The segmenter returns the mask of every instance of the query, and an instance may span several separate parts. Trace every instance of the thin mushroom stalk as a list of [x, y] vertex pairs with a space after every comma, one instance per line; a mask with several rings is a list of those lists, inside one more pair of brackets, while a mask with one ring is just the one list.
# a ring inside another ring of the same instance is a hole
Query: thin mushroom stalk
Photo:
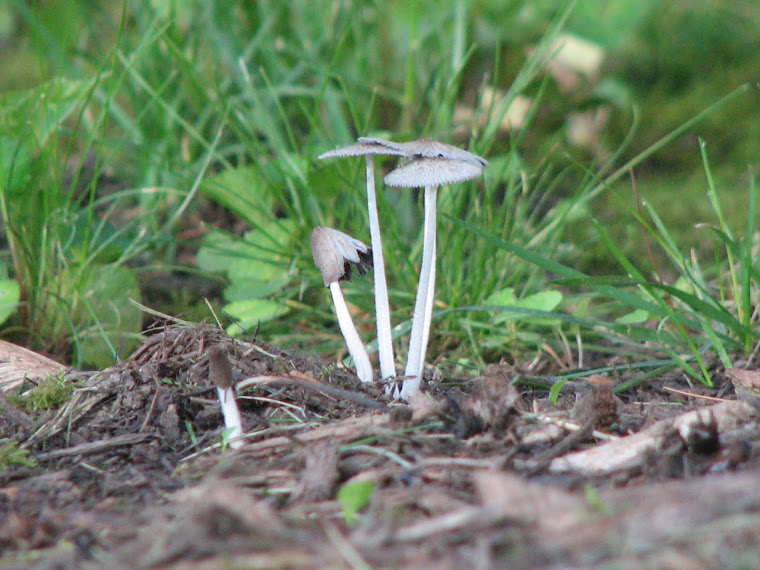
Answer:
[[365, 155], [366, 167], [368, 209], [370, 226], [370, 238], [373, 254], [373, 264], [375, 291], [375, 302], [379, 365], [382, 379], [395, 377], [395, 361], [393, 353], [389, 297], [387, 286], [386, 274], [379, 221], [375, 183], [374, 158], [370, 155]]
[[373, 370], [366, 350], [352, 319], [340, 286], [340, 280], [350, 281], [354, 268], [360, 276], [366, 273], [374, 251], [363, 243], [340, 231], [324, 227], [315, 227], [311, 233], [311, 247], [315, 264], [322, 274], [325, 286], [330, 290], [339, 326], [354, 364], [358, 378], [365, 383], [373, 381]]
[[403, 155], [404, 151], [373, 142], [374, 139], [365, 141], [359, 143], [340, 148], [321, 154], [318, 159], [364, 155], [366, 164], [366, 186], [371, 245], [373, 254], [373, 264], [375, 295], [375, 310], [378, 346], [378, 356], [380, 368], [381, 379], [396, 377], [395, 362], [393, 351], [389, 300], [377, 202], [374, 162], [373, 156], [377, 154], [384, 155]]
[[435, 293], [436, 264], [437, 187], [428, 185], [425, 189], [424, 201], [423, 252], [416, 298], [405, 374], [410, 380], [404, 382], [400, 397], [406, 400], [410, 398], [418, 391], [423, 371], [426, 350], [428, 343], [432, 317], [432, 310]]
[[209, 377], [216, 386], [227, 433], [227, 438], [230, 449], [236, 449], [244, 445], [241, 437], [243, 432], [240, 412], [236, 402], [233, 386], [233, 379], [231, 366], [228, 357], [221, 347], [216, 345], [209, 348], [207, 352], [209, 363]]
[[[439, 186], [467, 180], [479, 176], [486, 161], [478, 156], [435, 141], [416, 141], [412, 143], [393, 143], [397, 144], [416, 145], [414, 155], [420, 157], [388, 174], [385, 178], [385, 183], [391, 186], [412, 187], [425, 187], [425, 207], [423, 237], [423, 252], [409, 344], [409, 349], [404, 381], [401, 391], [396, 390], [393, 395], [408, 400], [418, 392], [421, 381], [430, 330], [435, 292], [436, 254], [436, 230], [437, 190]], [[450, 154], [457, 158], [447, 158], [438, 154]], [[460, 152], [446, 151], [446, 148], [453, 148]], [[422, 143], [430, 143], [429, 148]], [[436, 157], [428, 157], [433, 153]]]

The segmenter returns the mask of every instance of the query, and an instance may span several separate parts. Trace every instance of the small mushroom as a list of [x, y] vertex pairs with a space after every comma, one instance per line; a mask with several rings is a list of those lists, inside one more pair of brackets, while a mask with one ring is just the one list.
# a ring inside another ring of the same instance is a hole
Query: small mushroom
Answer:
[[236, 449], [243, 445], [243, 441], [239, 438], [242, 434], [242, 427], [241, 416], [237, 405], [233, 388], [233, 379], [231, 366], [227, 355], [223, 348], [217, 345], [213, 345], [207, 351], [209, 366], [209, 377], [213, 384], [217, 387], [218, 395], [225, 423], [225, 427], [228, 431], [229, 448]]
[[[424, 213], [423, 250], [418, 287], [410, 336], [408, 357], [405, 372], [406, 379], [400, 392], [396, 391], [393, 396], [409, 400], [419, 389], [429, 335], [435, 286], [436, 222], [437, 190], [438, 186], [464, 181], [481, 175], [483, 166], [487, 164], [486, 160], [473, 154], [437, 141], [420, 140], [412, 143], [392, 143], [401, 145], [414, 156], [421, 157], [390, 172], [383, 180], [390, 186], [407, 187], [424, 187]], [[461, 158], [447, 158], [443, 155], [447, 155]]]
[[343, 147], [321, 154], [318, 159], [353, 156], [365, 156], [367, 196], [371, 244], [373, 252], [373, 261], [375, 296], [376, 322], [378, 341], [378, 355], [382, 379], [396, 376], [393, 352], [389, 301], [376, 195], [374, 163], [373, 155], [406, 155], [405, 151], [374, 142], [383, 139], [368, 139], [364, 142], [361, 138], [359, 143]]
[[322, 274], [325, 286], [330, 289], [340, 330], [344, 337], [349, 353], [353, 360], [357, 375], [362, 382], [373, 382], [373, 372], [368, 355], [353, 323], [340, 286], [340, 280], [350, 281], [354, 268], [359, 275], [365, 275], [372, 261], [373, 250], [363, 243], [340, 231], [325, 227], [316, 227], [312, 230], [310, 239], [312, 252], [315, 264]]

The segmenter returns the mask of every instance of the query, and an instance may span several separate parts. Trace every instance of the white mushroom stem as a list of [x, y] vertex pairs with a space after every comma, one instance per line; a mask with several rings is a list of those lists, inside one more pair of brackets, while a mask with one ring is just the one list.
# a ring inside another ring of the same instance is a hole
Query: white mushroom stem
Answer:
[[373, 374], [371, 364], [367, 352], [355, 327], [352, 320], [338, 281], [333, 281], [329, 285], [340, 330], [346, 342], [347, 347], [356, 369], [356, 373], [361, 382], [367, 383], [373, 381]]
[[241, 417], [234, 393], [233, 389], [230, 387], [225, 388], [217, 387], [219, 399], [224, 419], [226, 430], [229, 430], [227, 436], [230, 448], [236, 449], [242, 446], [244, 441], [239, 438], [243, 434]]
[[396, 375], [392, 341], [390, 309], [383, 252], [379, 222], [375, 183], [374, 160], [372, 155], [366, 155], [367, 198], [370, 229], [371, 246], [373, 251], [373, 265], [375, 289], [375, 302], [379, 365], [382, 380]]
[[401, 398], [408, 400], [418, 392], [422, 376], [432, 317], [432, 309], [435, 292], [436, 254], [436, 217], [437, 186], [425, 186], [424, 211], [423, 250], [418, 287], [413, 316], [405, 374], [406, 378], [403, 383]]

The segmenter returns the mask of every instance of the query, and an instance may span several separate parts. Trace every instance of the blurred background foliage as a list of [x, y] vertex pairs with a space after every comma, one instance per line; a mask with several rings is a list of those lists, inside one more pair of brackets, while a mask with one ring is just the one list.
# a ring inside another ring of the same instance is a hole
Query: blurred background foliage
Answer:
[[[336, 200], [336, 188], [361, 181], [360, 163], [314, 165], [318, 153], [368, 133], [405, 140], [431, 134], [494, 158], [486, 179], [486, 196], [494, 198], [499, 214], [488, 213], [489, 204], [452, 196], [448, 214], [478, 225], [507, 224], [494, 230], [505, 239], [542, 236], [541, 216], [591, 183], [588, 178], [624, 164], [737, 87], [760, 78], [760, 5], [753, 1], [631, 0], [600, 4], [589, 0], [569, 4], [554, 1], [432, 0], [379, 2], [344, 0], [225, 2], [158, 0], [59, 0], [52, 2], [9, 0], [0, 4], [0, 93], [4, 107], [0, 129], [6, 191], [16, 188], [19, 167], [29, 157], [29, 180], [67, 197], [35, 222], [37, 236], [59, 235], [57, 245], [46, 250], [34, 241], [24, 246], [27, 261], [55, 255], [56, 263], [31, 272], [21, 286], [20, 303], [31, 305], [35, 289], [57, 281], [56, 300], [75, 282], [87, 293], [104, 289], [92, 279], [111, 265], [120, 269], [118, 289], [175, 315], [209, 318], [204, 296], [251, 332], [261, 323], [289, 313], [295, 319], [268, 332], [283, 342], [337, 348], [336, 334], [321, 336], [319, 323], [330, 323], [329, 307], [307, 312], [324, 297], [313, 278], [293, 279], [311, 261], [300, 245], [314, 224], [329, 224], [364, 238], [361, 194]], [[712, 250], [712, 244], [694, 224], [713, 219], [697, 137], [705, 139], [728, 219], [746, 217], [746, 187], [757, 167], [760, 145], [757, 92], [733, 99], [633, 170], [639, 197], [653, 204], [683, 249]], [[51, 351], [75, 344], [74, 361], [101, 364], [124, 353], [107, 334], [105, 357], [83, 353], [93, 337], [80, 334], [85, 315], [118, 329], [118, 337], [137, 338], [140, 328], [122, 301], [117, 309], [74, 305], [50, 323], [50, 301], [39, 298], [37, 322], [26, 308], [10, 328], [19, 336], [33, 329], [69, 340], [36, 343]], [[494, 297], [535, 293], [542, 277], [524, 268], [490, 279], [472, 294], [468, 284], [488, 277], [466, 268], [441, 271], [442, 307], [472, 306]], [[408, 245], [418, 256], [416, 197], [409, 193], [388, 193], [390, 262], [400, 269], [393, 281], [396, 303], [410, 305], [417, 270], [401, 246]], [[593, 213], [624, 254], [646, 263], [631, 179], [620, 179], [592, 202]], [[586, 272], [604, 274], [616, 267], [585, 213], [568, 217], [562, 234], [532, 245]], [[80, 106], [62, 111], [65, 96], [56, 96], [43, 115], [56, 126], [54, 146], [34, 135], [39, 148], [20, 142], [26, 134], [11, 114], [40, 100], [29, 96], [65, 79], [78, 94]], [[561, 67], [546, 62], [559, 51], [557, 23], [583, 52]], [[4, 269], [20, 265], [13, 241], [27, 235], [7, 217]], [[443, 238], [442, 248], [469, 257], [473, 243]], [[357, 283], [354, 290], [367, 295], [370, 285]], [[493, 251], [471, 261], [483, 265]], [[511, 108], [503, 122], [499, 104]]]

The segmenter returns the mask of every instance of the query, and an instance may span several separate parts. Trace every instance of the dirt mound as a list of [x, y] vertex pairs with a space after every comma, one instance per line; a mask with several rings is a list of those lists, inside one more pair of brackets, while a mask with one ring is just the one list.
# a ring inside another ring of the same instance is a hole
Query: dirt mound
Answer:
[[[231, 338], [215, 327], [169, 327], [148, 339], [127, 361], [93, 375], [69, 370], [67, 380], [78, 383], [70, 400], [57, 410], [30, 417], [20, 410], [2, 416], [0, 437], [28, 452], [27, 463], [0, 472], [0, 546], [3, 566], [76, 567], [149, 567], [182, 564], [206, 567], [461, 567], [522, 566], [711, 567], [734, 564], [757, 565], [760, 467], [754, 442], [759, 434], [756, 409], [740, 401], [714, 403], [652, 390], [615, 398], [610, 380], [598, 377], [552, 406], [544, 389], [520, 395], [512, 382], [521, 372], [507, 365], [491, 366], [484, 376], [444, 388], [441, 380], [427, 384], [426, 394], [407, 406], [388, 402], [381, 386], [361, 384], [352, 374], [313, 358]], [[231, 363], [245, 430], [245, 445], [233, 451], [224, 444], [222, 418], [215, 388], [208, 378], [208, 350], [212, 346], [221, 346]]]

